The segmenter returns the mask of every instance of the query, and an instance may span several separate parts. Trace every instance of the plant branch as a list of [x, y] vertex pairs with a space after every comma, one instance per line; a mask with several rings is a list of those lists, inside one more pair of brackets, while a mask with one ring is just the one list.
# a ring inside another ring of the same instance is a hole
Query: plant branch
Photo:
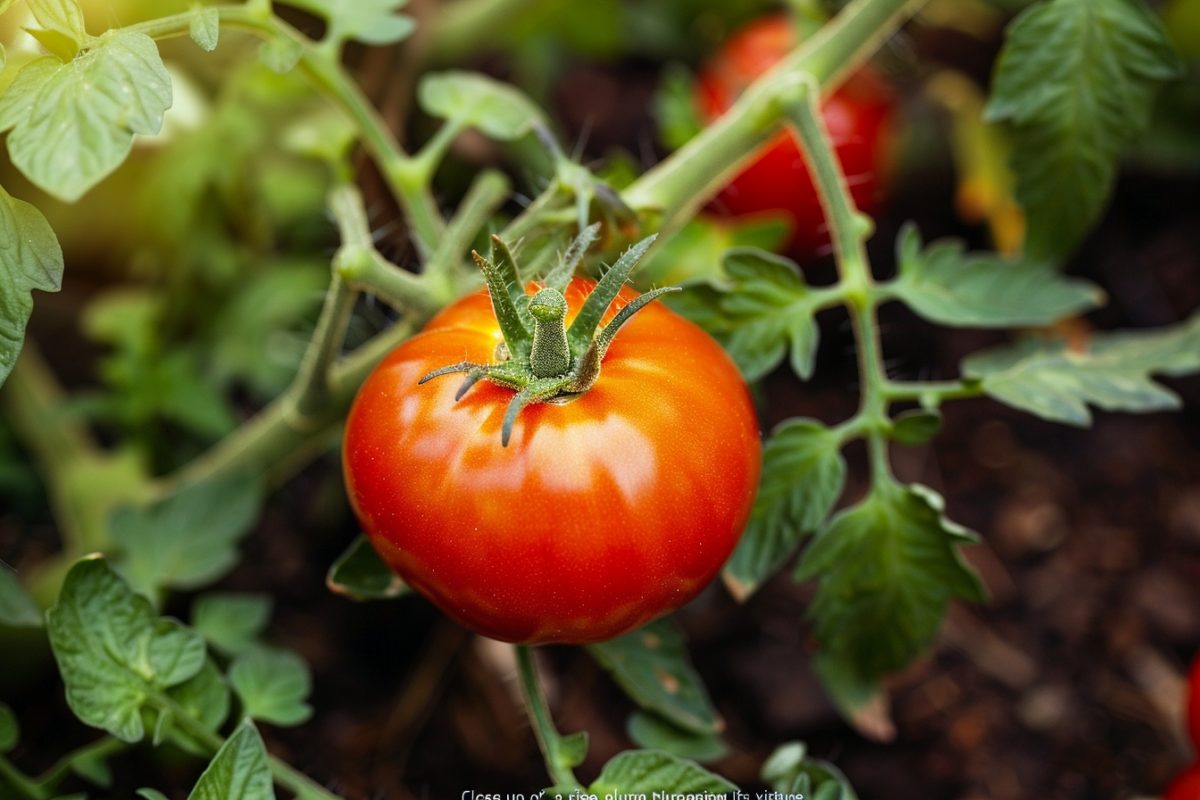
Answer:
[[4, 756], [0, 754], [0, 784], [6, 783], [19, 793], [26, 800], [49, 800], [50, 795], [49, 791], [31, 779], [14, 766]]
[[572, 770], [567, 766], [562, 754], [562, 738], [555, 728], [536, 671], [532, 650], [528, 645], [516, 645], [515, 650], [523, 694], [536, 738], [543, 754], [548, 773], [555, 786], [561, 788], [582, 788]]
[[64, 755], [36, 780], [39, 785], [52, 792], [59, 782], [70, 772], [73, 763], [81, 759], [103, 759], [120, 752], [129, 747], [127, 743], [110, 736], [105, 736], [97, 740], [82, 746]]
[[[313, 87], [336, 103], [354, 122], [365, 146], [379, 166], [392, 192], [403, 208], [418, 250], [424, 257], [434, 250], [445, 226], [427, 183], [411, 180], [413, 158], [404, 152], [382, 119], [358, 86], [331, 54], [287, 23], [257, 5], [221, 5], [211, 7], [217, 10], [223, 28], [245, 31], [265, 39], [286, 39], [298, 46], [302, 54], [296, 65]], [[184, 12], [128, 26], [122, 30], [143, 33], [157, 40], [189, 34], [193, 12]]]
[[962, 381], [936, 382], [926, 383], [892, 381], [888, 380], [883, 387], [883, 393], [887, 400], [895, 402], [904, 401], [916, 401], [927, 407], [936, 407], [945, 401], [978, 397], [983, 395], [983, 389], [978, 383]]
[[830, 92], [877, 50], [879, 46], [924, 0], [852, 0], [837, 17], [760, 78], [754, 82], [723, 116], [628, 187], [621, 195], [633, 210], [661, 212], [665, 224], [675, 216], [698, 208], [778, 129], [781, 118], [781, 96], [791, 92], [799, 77], [809, 76], [825, 94]]
[[873, 477], [877, 485], [891, 481], [891, 472], [887, 456], [888, 402], [884, 391], [888, 381], [884, 366], [875, 311], [874, 282], [865, 245], [873, 227], [872, 220], [855, 208], [850, 191], [819, 109], [819, 90], [810, 78], [797, 83], [787, 106], [787, 116], [798, 134], [802, 150], [814, 180], [830, 232], [841, 285], [844, 290], [858, 347], [861, 385], [861, 396], [858, 417], [867, 440]]
[[447, 303], [459, 296], [466, 288], [458, 272], [459, 266], [464, 262], [466, 253], [481, 230], [507, 197], [510, 187], [508, 179], [500, 172], [488, 171], [479, 175], [471, 186], [450, 223], [437, 249], [425, 265], [423, 276], [429, 283], [430, 288], [443, 303]]

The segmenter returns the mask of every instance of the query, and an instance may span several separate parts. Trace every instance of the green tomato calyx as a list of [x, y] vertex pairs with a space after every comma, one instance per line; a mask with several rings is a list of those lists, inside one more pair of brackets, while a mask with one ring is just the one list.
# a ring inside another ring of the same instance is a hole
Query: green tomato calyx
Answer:
[[493, 235], [490, 259], [475, 252], [471, 253], [484, 275], [496, 317], [505, 341], [494, 364], [482, 364], [464, 361], [432, 371], [420, 379], [420, 384], [446, 374], [466, 373], [466, 378], [456, 393], [456, 401], [482, 378], [517, 392], [508, 405], [502, 427], [502, 444], [507, 447], [517, 415], [528, 405], [588, 391], [599, 377], [603, 358], [620, 328], [638, 311], [663, 293], [680, 290], [676, 287], [662, 287], [642, 294], [623, 307], [609, 323], [600, 329], [600, 321], [633, 270], [657, 237], [653, 235], [631, 246], [602, 277], [585, 300], [569, 329], [565, 323], [567, 308], [564, 293], [587, 250], [597, 240], [599, 224], [584, 229], [541, 282], [544, 286], [531, 296], [525, 293], [520, 271], [506, 242]]

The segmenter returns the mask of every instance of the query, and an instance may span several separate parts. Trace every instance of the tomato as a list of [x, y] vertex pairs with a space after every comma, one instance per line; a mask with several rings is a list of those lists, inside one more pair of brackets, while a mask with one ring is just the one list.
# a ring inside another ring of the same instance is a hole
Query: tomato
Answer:
[[1194, 764], [1178, 776], [1168, 787], [1163, 796], [1163, 800], [1200, 800], [1200, 764]]
[[[719, 215], [737, 218], [780, 213], [791, 225], [790, 253], [808, 255], [829, 243], [828, 230], [816, 191], [794, 135], [789, 131], [780, 132], [722, 189], [708, 207]], [[822, 115], [857, 208], [871, 216], [879, 209], [889, 123], [893, 102], [888, 86], [866, 66], [823, 102]], [[798, 41], [795, 26], [785, 14], [758, 19], [734, 34], [699, 75], [696, 88], [697, 103], [704, 121], [711, 122], [727, 111], [743, 90], [792, 50]]]
[[[444, 309], [421, 333], [396, 348], [364, 382], [348, 417], [343, 456], [349, 496], [368, 537], [385, 561], [411, 586], [465, 626], [491, 638], [520, 643], [591, 643], [624, 634], [689, 601], [715, 576], [735, 546], [749, 514], [760, 471], [760, 442], [752, 402], [735, 365], [707, 334], [660, 304], [651, 303], [630, 319], [603, 356], [601, 373], [592, 388], [566, 401], [531, 404], [519, 413], [507, 446], [500, 441], [503, 418], [515, 391], [483, 380], [455, 401], [459, 380], [440, 378], [418, 385], [423, 376], [455, 362], [491, 363], [504, 340], [487, 292], [480, 291]], [[593, 283], [575, 277], [566, 288], [566, 321], [573, 319]], [[606, 320], [639, 295], [625, 286], [605, 315]]]

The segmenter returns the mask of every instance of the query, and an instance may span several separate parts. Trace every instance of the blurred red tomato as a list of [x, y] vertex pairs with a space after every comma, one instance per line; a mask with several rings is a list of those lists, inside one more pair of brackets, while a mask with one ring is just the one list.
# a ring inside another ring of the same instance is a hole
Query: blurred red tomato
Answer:
[[[808, 256], [830, 241], [819, 200], [795, 137], [787, 131], [779, 133], [710, 203], [710, 210], [725, 217], [744, 217], [775, 213], [785, 217], [792, 227], [789, 251], [799, 257]], [[873, 70], [865, 66], [822, 104], [822, 116], [847, 179], [854, 202], [862, 212], [872, 215], [878, 210], [882, 186], [881, 181], [893, 99], [890, 89]], [[798, 42], [798, 31], [785, 14], [758, 19], [734, 34], [698, 76], [697, 99], [703, 120], [710, 123], [726, 111], [746, 87], [790, 52]]]

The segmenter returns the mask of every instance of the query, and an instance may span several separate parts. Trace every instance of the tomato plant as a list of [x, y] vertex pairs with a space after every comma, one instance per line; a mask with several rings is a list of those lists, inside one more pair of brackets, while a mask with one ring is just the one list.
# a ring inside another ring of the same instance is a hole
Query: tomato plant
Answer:
[[[776, 214], [786, 218], [790, 229], [789, 250], [802, 257], [829, 243], [829, 230], [817, 191], [795, 135], [784, 130], [771, 138], [715, 197], [708, 208], [721, 215], [740, 218]], [[866, 64], [821, 104], [822, 117], [857, 208], [871, 216], [878, 210], [884, 186], [894, 104], [891, 90], [873, 68]], [[744, 90], [791, 52], [799, 44], [798, 26], [789, 16], [780, 14], [759, 19], [736, 31], [699, 73], [694, 93], [703, 120], [711, 122], [727, 112]]]
[[[538, 402], [505, 421], [515, 395], [511, 388], [472, 376], [461, 388], [446, 377], [417, 385], [421, 378], [459, 360], [489, 365], [501, 347], [515, 355], [521, 344], [507, 341], [486, 291], [476, 292], [444, 309], [417, 335], [393, 351], [365, 381], [348, 416], [343, 458], [349, 495], [373, 545], [404, 580], [470, 629], [508, 642], [599, 642], [628, 632], [693, 598], [718, 573], [743, 530], [757, 484], [760, 446], [755, 415], [743, 381], [725, 352], [698, 327], [656, 303], [640, 308], [607, 350], [594, 385]], [[579, 277], [565, 287], [565, 315], [537, 322], [531, 361], [550, 358], [536, 351], [540, 341], [565, 341], [588, 297], [611, 297], [620, 277], [616, 269], [607, 276], [608, 294]], [[603, 314], [603, 326], [640, 299], [636, 292], [624, 287]], [[536, 283], [515, 307], [539, 309]], [[574, 367], [564, 359], [557, 374]]]

